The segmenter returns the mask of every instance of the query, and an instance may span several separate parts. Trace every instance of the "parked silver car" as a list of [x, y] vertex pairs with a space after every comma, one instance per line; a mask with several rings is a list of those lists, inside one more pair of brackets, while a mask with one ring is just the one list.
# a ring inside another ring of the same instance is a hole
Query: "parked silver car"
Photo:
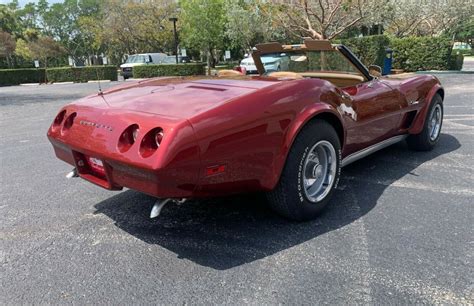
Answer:
[[129, 56], [125, 62], [120, 66], [121, 70], [121, 74], [123, 75], [124, 79], [126, 79], [133, 76], [133, 67], [138, 66], [149, 64], [159, 64], [163, 62], [168, 56], [167, 54], [163, 53], [144, 53], [142, 54], [134, 54]]

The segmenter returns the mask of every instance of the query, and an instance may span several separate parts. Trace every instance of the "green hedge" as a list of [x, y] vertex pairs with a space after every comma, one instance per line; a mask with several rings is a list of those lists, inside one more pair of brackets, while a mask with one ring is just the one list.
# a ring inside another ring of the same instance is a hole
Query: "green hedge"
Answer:
[[390, 40], [387, 36], [383, 35], [375, 35], [371, 36], [367, 36], [358, 38], [354, 38], [344, 39], [340, 42], [348, 47], [361, 60], [364, 65], [368, 66], [374, 64], [383, 67], [384, 59], [386, 55], [386, 49], [390, 44]]
[[463, 58], [454, 51], [452, 51], [452, 43], [450, 39], [446, 37], [420, 37], [390, 38], [384, 35], [376, 35], [357, 38], [342, 39], [340, 42], [350, 48], [361, 60], [367, 66], [373, 63], [382, 67], [386, 53], [385, 49], [389, 47], [394, 50], [393, 57], [393, 69], [402, 69], [407, 72], [411, 71], [430, 70], [461, 70]]
[[197, 75], [201, 75], [205, 74], [205, 63], [187, 63], [185, 64], [177, 64], [155, 65], [149, 65], [137, 66], [133, 67], [133, 78], [146, 78], [164, 76], [182, 76]]
[[84, 67], [71, 67], [49, 68], [46, 71], [47, 80], [50, 82], [86, 82], [90, 80], [106, 80], [117, 81], [117, 68], [114, 66], [86, 66]]
[[24, 68], [22, 69], [0, 69], [0, 85], [16, 85], [24, 83], [41, 83], [45, 82], [45, 69], [41, 68], [38, 69], [34, 68]]
[[463, 65], [464, 59], [464, 55], [462, 54], [451, 54], [449, 65], [449, 70], [461, 70]]
[[406, 71], [440, 70], [450, 70], [451, 66], [451, 61], [452, 43], [450, 39], [445, 37], [409, 37], [405, 38], [391, 38], [391, 46], [394, 51], [394, 56], [393, 67], [396, 69], [402, 69]]

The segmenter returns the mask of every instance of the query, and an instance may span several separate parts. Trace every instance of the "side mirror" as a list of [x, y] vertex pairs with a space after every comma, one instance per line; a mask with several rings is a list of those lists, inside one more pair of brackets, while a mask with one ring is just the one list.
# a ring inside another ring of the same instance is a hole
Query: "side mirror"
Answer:
[[381, 77], [382, 75], [382, 68], [380, 66], [376, 65], [371, 65], [367, 68], [369, 69], [369, 74], [375, 77]]

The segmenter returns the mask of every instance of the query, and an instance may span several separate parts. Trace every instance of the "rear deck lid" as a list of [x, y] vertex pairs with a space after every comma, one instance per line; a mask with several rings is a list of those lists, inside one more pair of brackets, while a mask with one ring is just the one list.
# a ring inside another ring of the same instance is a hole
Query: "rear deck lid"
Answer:
[[198, 79], [190, 81], [185, 79], [170, 78], [166, 79], [156, 79], [135, 83], [130, 86], [123, 86], [105, 91], [103, 97], [109, 108], [114, 108], [163, 115], [178, 118], [188, 118], [216, 107], [237, 97], [251, 93], [261, 88], [273, 85], [276, 81], [253, 80], [207, 79]]

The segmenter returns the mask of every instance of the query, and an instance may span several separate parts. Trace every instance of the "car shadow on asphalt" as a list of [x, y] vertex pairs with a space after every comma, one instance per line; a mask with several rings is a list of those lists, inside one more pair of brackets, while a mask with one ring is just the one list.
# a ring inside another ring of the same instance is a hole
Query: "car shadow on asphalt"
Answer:
[[[95, 205], [96, 213], [104, 214], [113, 220], [118, 227], [144, 242], [161, 246], [175, 253], [180, 258], [185, 258], [198, 264], [220, 270], [228, 269], [263, 258], [315, 238], [323, 234], [350, 224], [366, 214], [374, 208], [379, 198], [390, 183], [412, 173], [418, 166], [439, 156], [457, 150], [461, 145], [455, 137], [442, 133], [439, 145], [431, 152], [414, 152], [409, 150], [405, 143], [400, 143], [376, 153], [343, 169], [339, 186], [326, 210], [314, 221], [298, 223], [281, 218], [269, 209], [264, 194], [253, 194], [211, 199], [189, 201], [181, 205], [169, 204], [164, 208], [161, 215], [153, 220], [149, 219], [149, 213], [155, 198], [131, 190], [125, 191]], [[368, 177], [383, 181], [381, 184], [368, 181]]]

